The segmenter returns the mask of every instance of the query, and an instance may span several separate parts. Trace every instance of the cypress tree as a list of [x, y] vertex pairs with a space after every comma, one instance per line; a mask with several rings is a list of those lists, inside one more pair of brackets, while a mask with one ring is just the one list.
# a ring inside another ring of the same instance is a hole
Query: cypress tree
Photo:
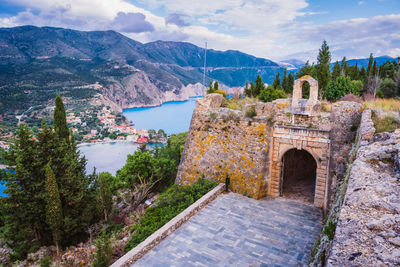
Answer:
[[7, 184], [7, 188], [3, 191], [7, 194], [2, 200], [2, 205], [0, 205], [3, 226], [1, 233], [2, 239], [14, 250], [11, 259], [24, 259], [31, 247], [38, 245], [48, 244], [51, 240], [50, 230], [47, 225], [45, 215], [46, 215], [45, 194], [45, 182], [43, 168], [38, 157], [38, 143], [33, 140], [30, 129], [25, 125], [21, 125], [17, 133], [15, 142], [5, 154], [6, 164], [14, 167], [15, 174], [10, 174], [0, 173], [1, 180]]
[[278, 89], [280, 86], [280, 73], [278, 72], [275, 77], [274, 82], [273, 80], [273, 84], [272, 86], [276, 89]]
[[282, 80], [282, 84], [283, 90], [286, 92], [284, 93], [289, 93], [289, 86], [287, 74], [287, 70], [288, 69], [284, 68], [284, 74]]
[[253, 97], [257, 97], [256, 88], [252, 80], [250, 83], [250, 88], [251, 96]]
[[325, 94], [330, 78], [330, 72], [329, 67], [330, 69], [331, 54], [329, 50], [329, 46], [328, 46], [326, 41], [324, 40], [319, 50], [319, 54], [317, 58], [317, 75], [318, 83], [320, 91], [320, 97], [323, 98]]
[[220, 90], [219, 89], [219, 85], [217, 81], [215, 81], [214, 84], [214, 91]]
[[246, 80], [245, 88], [244, 89], [244, 93], [247, 97], [251, 97], [251, 91], [249, 85], [249, 84]]
[[369, 76], [371, 74], [371, 70], [373, 62], [373, 55], [371, 52], [370, 54], [368, 66], [366, 72], [367, 76]]
[[355, 64], [351, 79], [354, 80], [359, 80], [359, 73], [358, 62], [355, 63], [357, 64]]
[[264, 88], [265, 87], [263, 81], [262, 82], [262, 77], [259, 75], [257, 75], [255, 89], [253, 97], [254, 95], [254, 97], [259, 96], [260, 93]]
[[364, 66], [362, 66], [360, 71], [359, 74], [359, 79], [363, 81], [366, 79], [367, 74], [366, 70]]
[[47, 196], [46, 218], [47, 222], [50, 227], [52, 231], [52, 236], [57, 248], [57, 255], [59, 255], [61, 238], [62, 236], [62, 232], [63, 220], [61, 202], [57, 183], [53, 172], [49, 162], [46, 166], [46, 190], [48, 197]]
[[113, 205], [112, 198], [112, 193], [110, 188], [109, 183], [112, 178], [111, 174], [109, 173], [100, 173], [99, 176], [99, 193], [98, 197], [100, 206], [103, 213], [105, 222], [107, 222], [109, 218], [109, 216], [112, 210], [112, 203]]
[[60, 139], [64, 139], [68, 140], [69, 138], [69, 131], [67, 125], [66, 118], [66, 114], [65, 110], [64, 105], [60, 96], [57, 96], [56, 99], [55, 103], [54, 118], [54, 128], [57, 134], [60, 138]]
[[338, 61], [337, 60], [333, 68], [332, 73], [332, 80], [335, 81], [336, 81], [336, 79], [340, 76], [341, 72], [341, 68]]
[[375, 59], [373, 64], [371, 76], [376, 76], [376, 75], [378, 72], [376, 61]]
[[294, 76], [290, 73], [289, 72], [288, 79], [288, 92], [286, 93], [291, 93], [293, 92], [294, 80]]
[[348, 67], [346, 57], [343, 57], [341, 64], [341, 74], [342, 76], [346, 76], [348, 73]]

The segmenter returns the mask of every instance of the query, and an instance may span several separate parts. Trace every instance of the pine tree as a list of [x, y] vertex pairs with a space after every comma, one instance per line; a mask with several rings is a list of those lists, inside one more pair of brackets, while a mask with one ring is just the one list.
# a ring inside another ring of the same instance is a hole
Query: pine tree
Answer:
[[46, 166], [46, 190], [48, 197], [47, 196], [46, 218], [47, 222], [50, 227], [52, 231], [52, 236], [57, 248], [57, 255], [59, 255], [61, 238], [62, 236], [62, 230], [63, 222], [62, 209], [60, 197], [58, 187], [53, 171], [49, 162]]
[[358, 62], [356, 62], [356, 63], [353, 70], [351, 79], [354, 80], [359, 80], [359, 73]]
[[362, 66], [360, 71], [359, 74], [359, 79], [363, 81], [366, 80], [367, 72], [364, 66]]
[[343, 57], [341, 64], [341, 74], [342, 76], [346, 76], [348, 73], [348, 66], [347, 62], [346, 57]]
[[374, 60], [374, 61], [371, 74], [372, 76], [376, 76], [378, 72], [376, 60]]
[[293, 92], [294, 80], [294, 76], [290, 73], [289, 72], [288, 79], [288, 92], [286, 93], [291, 93]]
[[250, 83], [250, 88], [251, 96], [253, 97], [257, 97], [256, 87], [255, 86], [252, 80]]
[[278, 89], [280, 86], [280, 74], [279, 71], [276, 75], [272, 85], [275, 89]]
[[328, 46], [326, 41], [324, 40], [319, 50], [319, 54], [317, 58], [317, 77], [318, 81], [320, 98], [324, 98], [327, 87], [327, 86], [330, 80], [330, 72], [329, 67], [330, 69], [331, 54], [329, 50], [329, 46]]
[[219, 89], [219, 85], [217, 81], [215, 81], [214, 84], [214, 91], [220, 90]]
[[373, 60], [373, 55], [371, 52], [370, 54], [368, 66], [366, 71], [367, 77], [370, 76], [372, 68]]
[[247, 97], [251, 97], [252, 95], [251, 96], [251, 91], [249, 85], [249, 84], [247, 81], [244, 88], [244, 93]]
[[56, 99], [55, 103], [54, 118], [54, 128], [57, 134], [60, 138], [60, 139], [64, 139], [68, 140], [69, 138], [69, 131], [67, 125], [66, 119], [66, 115], [64, 105], [60, 96], [57, 96]]
[[112, 203], [113, 205], [112, 198], [112, 194], [111, 189], [109, 185], [112, 178], [111, 174], [107, 173], [100, 173], [99, 176], [99, 193], [98, 197], [100, 206], [103, 213], [105, 222], [107, 222], [111, 213], [112, 209]]
[[[34, 142], [29, 127], [21, 126], [18, 132], [16, 140], [5, 156], [8, 166], [15, 166], [15, 174], [6, 176], [2, 175], [1, 179], [7, 183], [7, 188], [4, 192], [8, 195], [3, 199], [3, 203], [0, 207], [4, 225], [2, 239], [9, 243], [14, 251], [14, 259], [22, 259], [33, 246], [39, 246], [51, 244], [54, 237], [46, 215], [48, 194], [46, 190], [46, 166], [51, 161], [51, 166], [58, 189], [59, 199], [60, 197], [63, 219], [63, 238], [60, 245], [66, 245], [75, 244], [85, 239], [85, 228], [96, 220], [99, 216], [96, 207], [97, 186], [93, 176], [87, 176], [85, 172], [86, 160], [81, 158], [74, 139], [69, 140], [62, 135], [47, 126], [44, 119], [42, 125], [43, 130], [38, 132], [38, 140]], [[64, 118], [58, 117], [60, 122], [66, 119], [64, 112]]]
[[110, 240], [105, 231], [103, 231], [102, 234], [96, 242], [96, 251], [95, 258], [93, 262], [93, 267], [107, 267], [111, 265], [112, 261], [112, 249]]
[[8, 195], [2, 199], [2, 205], [0, 205], [2, 220], [2, 238], [13, 250], [12, 259], [23, 259], [31, 248], [33, 246], [40, 245], [51, 241], [51, 237], [50, 230], [46, 222], [45, 190], [45, 182], [43, 169], [38, 158], [38, 144], [33, 139], [30, 129], [25, 125], [20, 125], [15, 141], [5, 155], [5, 159], [8, 166], [15, 166], [14, 170], [16, 174], [10, 174], [0, 173], [1, 180], [7, 184], [7, 188], [3, 191]]
[[341, 72], [341, 68], [338, 62], [337, 60], [333, 68], [332, 73], [332, 80], [334, 81], [340, 76]]
[[289, 83], [288, 83], [289, 81], [287, 75], [287, 70], [288, 69], [284, 68], [284, 74], [282, 79], [282, 83], [283, 91], [284, 89], [285, 93], [289, 93]]
[[209, 83], [209, 88], [207, 90], [207, 94], [209, 94], [214, 93], [215, 89], [214, 91], [213, 84], [213, 83], [211, 80]]
[[259, 96], [260, 92], [265, 88], [264, 83], [261, 76], [259, 75], [257, 75], [255, 87], [254, 94], [253, 96], [255, 97]]

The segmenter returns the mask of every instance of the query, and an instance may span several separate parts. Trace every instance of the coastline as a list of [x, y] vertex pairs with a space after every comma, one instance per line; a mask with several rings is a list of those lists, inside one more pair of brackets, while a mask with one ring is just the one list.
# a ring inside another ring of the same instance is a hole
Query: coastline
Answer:
[[135, 106], [135, 105], [127, 107], [122, 108], [122, 113], [127, 110], [131, 109], [142, 108], [146, 108], [159, 107], [165, 104], [176, 102], [183, 102], [191, 100], [189, 99], [194, 99], [203, 97], [205, 96], [200, 95], [198, 96], [191, 96], [186, 99], [180, 100], [171, 100], [163, 102], [159, 104], [157, 104], [141, 105]]
[[132, 141], [122, 140], [112, 140], [110, 141], [102, 141], [92, 142], [88, 143], [88, 142], [79, 143], [77, 146], [77, 147], [86, 146], [94, 145], [99, 144], [103, 144], [120, 143], [125, 143], [140, 144]]

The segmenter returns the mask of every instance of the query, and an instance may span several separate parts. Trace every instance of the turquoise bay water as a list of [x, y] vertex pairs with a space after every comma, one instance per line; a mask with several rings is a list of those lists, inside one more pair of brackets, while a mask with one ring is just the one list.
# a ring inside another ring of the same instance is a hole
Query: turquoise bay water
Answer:
[[[186, 101], [176, 102], [168, 102], [156, 107], [133, 108], [124, 110], [123, 114], [134, 123], [134, 128], [141, 129], [162, 129], [168, 134], [174, 134], [188, 131], [193, 111], [195, 107], [197, 97], [193, 97]], [[107, 171], [114, 175], [115, 175], [117, 170], [121, 168], [125, 163], [128, 154], [132, 154], [138, 149], [139, 145], [134, 143], [126, 142], [118, 142], [116, 143], [96, 144], [81, 146], [79, 148], [80, 152], [87, 158], [87, 166], [86, 170], [88, 174], [93, 172], [93, 168], [96, 167], [96, 173]]]
[[[123, 114], [134, 123], [134, 127], [138, 129], [162, 129], [168, 134], [174, 134], [188, 131], [193, 111], [195, 107], [197, 97], [193, 97], [186, 101], [174, 102], [168, 102], [156, 107], [135, 108], [124, 110]], [[86, 172], [89, 174], [93, 172], [93, 168], [96, 167], [96, 173], [108, 171], [115, 176], [116, 171], [124, 166], [128, 154], [133, 154], [139, 147], [139, 145], [131, 142], [116, 142], [114, 143], [103, 143], [80, 146], [79, 151], [86, 157], [87, 161]], [[6, 187], [0, 184], [0, 196], [5, 196], [3, 191]]]
[[123, 112], [124, 116], [126, 117], [134, 123], [134, 128], [147, 130], [152, 129], [163, 129], [168, 134], [174, 134], [188, 131], [193, 111], [195, 107], [197, 97], [190, 97], [188, 101], [172, 102], [168, 102], [156, 107], [149, 107], [126, 109]]
[[114, 175], [116, 174], [116, 171], [124, 166], [128, 154], [132, 154], [139, 148], [138, 144], [130, 142], [116, 142], [114, 143], [104, 143], [81, 146], [79, 148], [80, 152], [85, 156], [87, 160], [86, 171], [89, 174], [93, 172], [94, 167], [96, 167], [96, 172], [109, 172]]

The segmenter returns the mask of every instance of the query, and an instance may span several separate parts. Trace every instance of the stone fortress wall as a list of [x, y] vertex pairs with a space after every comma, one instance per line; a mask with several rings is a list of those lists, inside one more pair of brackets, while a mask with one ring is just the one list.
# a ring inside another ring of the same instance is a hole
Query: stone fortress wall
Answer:
[[[197, 101], [197, 105], [193, 115], [186, 143], [179, 168], [176, 182], [182, 184], [191, 184], [203, 175], [209, 179], [216, 179], [224, 183], [228, 175], [231, 183], [230, 188], [235, 192], [250, 196], [258, 199], [265, 196], [279, 196], [282, 188], [282, 158], [287, 151], [292, 149], [305, 150], [312, 155], [317, 165], [314, 205], [327, 209], [330, 196], [330, 187], [334, 185], [341, 174], [341, 169], [355, 136], [355, 130], [359, 123], [362, 110], [361, 104], [350, 102], [339, 102], [334, 104], [330, 113], [320, 112], [320, 103], [318, 99], [318, 82], [311, 77], [305, 76], [295, 81], [293, 99], [278, 99], [272, 102], [245, 106], [245, 111], [233, 110], [221, 107], [224, 100], [220, 94], [211, 94]], [[302, 84], [306, 81], [311, 85], [309, 99], [301, 99]], [[246, 116], [246, 111], [253, 108], [257, 114], [252, 118]], [[349, 143], [348, 147], [340, 146]]]

